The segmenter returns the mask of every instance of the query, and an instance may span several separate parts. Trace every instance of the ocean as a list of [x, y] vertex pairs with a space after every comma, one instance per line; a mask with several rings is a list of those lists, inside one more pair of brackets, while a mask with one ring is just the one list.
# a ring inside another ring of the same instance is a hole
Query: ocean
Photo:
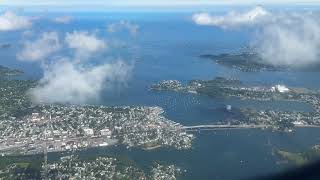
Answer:
[[[149, 86], [162, 80], [173, 79], [186, 83], [190, 80], [198, 79], [209, 80], [219, 76], [241, 79], [245, 84], [260, 85], [268, 85], [283, 84], [294, 87], [320, 88], [320, 83], [317, 83], [320, 72], [260, 72], [248, 73], [220, 66], [207, 59], [198, 58], [203, 54], [214, 54], [239, 52], [242, 47], [246, 46], [251, 42], [253, 29], [238, 30], [234, 31], [214, 27], [196, 26], [191, 19], [192, 13], [187, 12], [171, 13], [147, 13], [135, 12], [127, 13], [123, 12], [103, 13], [79, 13], [69, 14], [74, 17], [70, 24], [56, 24], [49, 20], [57, 14], [49, 14], [43, 13], [28, 15], [33, 16], [39, 16], [30, 33], [31, 38], [38, 33], [56, 31], [62, 37], [66, 32], [81, 31], [95, 32], [98, 36], [106, 40], [108, 46], [108, 50], [87, 61], [88, 64], [98, 64], [112, 62], [120, 59], [133, 67], [129, 79], [123, 83], [104, 88], [100, 100], [88, 103], [111, 106], [159, 106], [164, 108], [166, 117], [184, 125], [211, 124], [222, 120], [229, 116], [227, 111], [221, 111], [229, 103], [233, 107], [255, 107], [261, 109], [296, 110], [310, 111], [311, 107], [300, 103], [274, 102], [267, 103], [261, 102], [217, 99], [191, 94], [183, 94], [172, 92], [155, 92], [147, 90]], [[124, 155], [136, 162], [140, 166], [146, 169], [155, 161], [159, 161], [176, 164], [186, 170], [184, 178], [189, 179], [238, 179], [278, 172], [293, 166], [286, 164], [277, 163], [280, 159], [272, 154], [272, 148], [278, 148], [293, 151], [304, 150], [315, 144], [320, 144], [320, 131], [317, 129], [301, 128], [292, 133], [272, 132], [268, 130], [228, 130], [204, 132], [195, 132], [196, 137], [193, 149], [180, 151], [165, 148], [149, 151], [137, 149], [127, 149], [123, 147], [114, 147], [88, 150], [82, 154]], [[28, 36], [28, 32], [16, 32], [12, 33], [0, 32], [0, 42], [13, 44], [11, 48], [0, 50], [1, 64], [9, 67], [23, 69], [26, 73], [24, 78], [40, 79], [43, 75], [42, 68], [43, 64], [35, 62], [21, 62], [16, 59], [16, 55], [21, 46], [22, 40]], [[131, 34], [124, 30], [113, 33], [107, 32], [107, 25], [121, 20], [125, 20], [140, 26], [137, 34]], [[64, 52], [66, 56], [70, 52]]]

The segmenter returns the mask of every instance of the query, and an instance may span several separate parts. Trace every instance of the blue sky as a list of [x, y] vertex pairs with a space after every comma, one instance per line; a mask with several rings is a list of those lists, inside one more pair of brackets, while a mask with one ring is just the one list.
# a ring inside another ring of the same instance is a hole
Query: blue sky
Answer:
[[258, 5], [266, 6], [278, 6], [280, 7], [285, 6], [287, 7], [304, 6], [308, 8], [314, 8], [320, 6], [320, 0], [0, 0], [0, 11], [7, 10], [7, 9], [16, 10], [22, 9], [26, 12], [37, 12], [41, 11], [60, 12], [90, 12], [121, 11], [130, 12], [141, 11], [148, 12], [177, 11], [210, 11], [213, 9], [216, 11], [224, 9], [220, 6], [232, 7], [241, 5], [251, 7]]
[[249, 4], [293, 4], [291, 3], [298, 4], [319, 4], [320, 0], [89, 0], [91, 1], [85, 0], [0, 0], [1, 5], [16, 5], [20, 6], [45, 5], [66, 6], [73, 5], [88, 5], [119, 6], [136, 6], [140, 7], [147, 6], [156, 6], [154, 7], [161, 6], [182, 6], [205, 5], [217, 5], [222, 4], [226, 5]]

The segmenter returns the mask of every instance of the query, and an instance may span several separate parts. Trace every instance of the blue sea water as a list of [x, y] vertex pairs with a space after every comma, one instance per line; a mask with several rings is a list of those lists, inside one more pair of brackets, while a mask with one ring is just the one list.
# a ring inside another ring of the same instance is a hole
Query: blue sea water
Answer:
[[[219, 66], [209, 60], [198, 58], [202, 54], [215, 54], [229, 52], [237, 52], [242, 47], [248, 45], [253, 37], [253, 29], [238, 30], [234, 31], [210, 27], [197, 26], [191, 20], [191, 13], [179, 13], [78, 13], [72, 14], [74, 20], [69, 24], [55, 24], [49, 19], [58, 14], [47, 14], [36, 21], [31, 31], [31, 39], [44, 32], [57, 31], [62, 38], [66, 32], [79, 31], [85, 31], [94, 32], [100, 37], [106, 40], [110, 46], [108, 51], [93, 58], [87, 63], [105, 63], [120, 59], [133, 66], [130, 78], [127, 83], [118, 87], [107, 88], [102, 92], [100, 101], [91, 103], [107, 105], [133, 105], [160, 106], [165, 109], [165, 116], [184, 125], [215, 123], [228, 117], [228, 113], [218, 110], [228, 104], [237, 107], [254, 107], [262, 109], [299, 110], [310, 110], [311, 108], [303, 104], [282, 102], [275, 103], [214, 99], [203, 96], [170, 92], [153, 92], [148, 90], [148, 86], [161, 80], [168, 79], [175, 79], [185, 82], [195, 79], [204, 79], [208, 80], [218, 76], [238, 78], [248, 84], [270, 85], [279, 83], [291, 86], [314, 88], [320, 88], [320, 83], [317, 83], [320, 72], [268, 72], [246, 73]], [[258, 130], [244, 130], [209, 132], [196, 133], [196, 140], [192, 150], [184, 151], [178, 151], [170, 149], [162, 149], [148, 152], [136, 149], [129, 150], [118, 147], [103, 149], [88, 150], [89, 153], [98, 154], [123, 154], [134, 160], [141, 166], [146, 168], [154, 161], [164, 161], [168, 163], [175, 163], [187, 170], [185, 179], [236, 179], [278, 172], [290, 166], [286, 164], [282, 165], [277, 164], [278, 158], [272, 155], [272, 148], [282, 148], [296, 151], [305, 149], [314, 144], [319, 143], [320, 133], [318, 129], [298, 129], [295, 133], [287, 134]], [[21, 42], [25, 38], [24, 32], [12, 32], [8, 33], [0, 32], [0, 43], [11, 43], [13, 48], [0, 50], [0, 64], [15, 68], [20, 68], [26, 71], [26, 78], [40, 79], [43, 74], [40, 63], [23, 62], [16, 60], [16, 55], [21, 47]], [[121, 20], [126, 20], [139, 25], [139, 32], [133, 36], [125, 30], [114, 33], [107, 33], [107, 25]], [[267, 145], [269, 139], [272, 145]]]

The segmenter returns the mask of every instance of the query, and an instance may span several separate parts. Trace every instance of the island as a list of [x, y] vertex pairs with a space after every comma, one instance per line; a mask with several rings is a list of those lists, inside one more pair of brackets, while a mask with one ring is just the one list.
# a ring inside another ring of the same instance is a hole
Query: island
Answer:
[[301, 112], [295, 111], [291, 112], [287, 112], [272, 110], [258, 110], [245, 108], [239, 110], [238, 117], [227, 122], [236, 125], [240, 125], [244, 127], [249, 126], [265, 128], [271, 128], [275, 130], [286, 131], [291, 132], [294, 127], [320, 127], [320, 94], [318, 90], [314, 90], [303, 88], [289, 88], [284, 85], [279, 84], [272, 86], [247, 86], [237, 79], [229, 79], [221, 77], [214, 78], [216, 79], [206, 81], [202, 80], [193, 80], [185, 85], [176, 80], [165, 80], [150, 86], [149, 89], [153, 91], [173, 91], [183, 93], [190, 93], [208, 96], [214, 98], [237, 98], [241, 100], [272, 101], [293, 101], [305, 103], [311, 105], [315, 111], [309, 112]]
[[244, 72], [253, 72], [276, 71], [281, 72], [286, 71], [304, 71], [308, 72], [309, 71], [313, 71], [318, 72], [320, 69], [320, 63], [304, 64], [306, 65], [298, 66], [278, 65], [270, 63], [262, 58], [257, 52], [253, 50], [248, 50], [250, 51], [241, 51], [237, 53], [233, 53], [211, 54], [205, 54], [198, 56], [202, 59], [208, 59], [219, 65], [229, 68], [235, 69]]
[[0, 65], [0, 78], [2, 77], [11, 76], [15, 76], [22, 75], [24, 72], [21, 70], [15, 69], [11, 69], [7, 67]]
[[236, 53], [234, 54], [230, 53], [225, 53], [216, 55], [206, 54], [200, 55], [200, 58], [209, 59], [220, 65], [230, 68], [238, 69], [239, 70], [245, 72], [250, 72], [271, 71], [282, 71], [288, 69], [285, 67], [278, 67], [265, 63], [262, 59], [257, 53], [249, 52], [239, 52], [241, 53]]
[[292, 163], [299, 166], [304, 165], [308, 163], [310, 163], [320, 159], [320, 145], [314, 145], [314, 146], [304, 151], [298, 152], [291, 152], [283, 150], [277, 149], [274, 150], [274, 154], [278, 156], [282, 159], [290, 163]]

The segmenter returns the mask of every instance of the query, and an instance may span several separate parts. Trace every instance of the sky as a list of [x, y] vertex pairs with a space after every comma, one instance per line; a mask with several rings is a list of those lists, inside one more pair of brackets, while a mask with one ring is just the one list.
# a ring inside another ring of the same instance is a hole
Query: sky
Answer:
[[116, 11], [134, 12], [137, 11], [149, 12], [174, 11], [206, 11], [213, 8], [224, 6], [228, 7], [241, 6], [248, 6], [250, 7], [258, 5], [267, 6], [285, 6], [290, 7], [301, 6], [305, 6], [309, 8], [320, 5], [320, 0], [88, 0], [20, 0], [0, 0], [0, 10], [14, 9], [15, 8], [22, 9], [26, 12], [38, 12], [43, 10], [53, 12], [93, 12]]
[[157, 7], [166, 6], [187, 6], [200, 5], [198, 6], [205, 5], [226, 5], [249, 4], [290, 4], [320, 4], [320, 0], [115, 0], [89, 0], [91, 1], [85, 0], [27, 0], [29, 1], [23, 0], [0, 0], [1, 5], [16, 5], [20, 6], [45, 5], [66, 6], [75, 5], [92, 5], [115, 6], [136, 6], [140, 7], [147, 6], [153, 6]]

